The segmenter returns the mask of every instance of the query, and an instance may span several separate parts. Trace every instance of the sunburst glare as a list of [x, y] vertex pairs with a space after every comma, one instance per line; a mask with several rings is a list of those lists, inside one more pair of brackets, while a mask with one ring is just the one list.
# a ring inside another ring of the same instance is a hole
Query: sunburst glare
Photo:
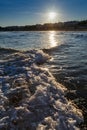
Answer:
[[54, 12], [50, 12], [49, 14], [49, 18], [50, 20], [54, 20], [56, 17], [56, 13]]

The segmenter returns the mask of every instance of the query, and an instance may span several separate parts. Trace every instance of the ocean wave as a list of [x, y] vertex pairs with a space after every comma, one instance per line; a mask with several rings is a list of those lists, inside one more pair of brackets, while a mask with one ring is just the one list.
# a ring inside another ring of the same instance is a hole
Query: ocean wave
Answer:
[[3, 51], [4, 51], [7, 52], [5, 51], [10, 52], [18, 52], [18, 50], [11, 48], [6, 48], [0, 47], [0, 52]]
[[87, 35], [85, 34], [76, 34], [75, 38], [82, 38], [87, 39]]
[[41, 50], [33, 50], [22, 52], [24, 51], [17, 51], [12, 53], [8, 53], [8, 55], [7, 56], [7, 51], [9, 51], [9, 49], [1, 49], [5, 52], [6, 51], [6, 55], [4, 55], [4, 60], [0, 61], [0, 86], [1, 84], [0, 91], [0, 111], [1, 109], [0, 116], [0, 130], [2, 130], [6, 128], [7, 130], [11, 129], [15, 130], [16, 129], [27, 129], [31, 130], [35, 129], [40, 130], [44, 129], [59, 130], [76, 130], [77, 128], [77, 124], [81, 123], [83, 120], [82, 112], [72, 103], [65, 98], [64, 96], [67, 89], [63, 86], [55, 81], [55, 79], [46, 67], [45, 69], [42, 64], [49, 60], [51, 57], [47, 54], [45, 53]]

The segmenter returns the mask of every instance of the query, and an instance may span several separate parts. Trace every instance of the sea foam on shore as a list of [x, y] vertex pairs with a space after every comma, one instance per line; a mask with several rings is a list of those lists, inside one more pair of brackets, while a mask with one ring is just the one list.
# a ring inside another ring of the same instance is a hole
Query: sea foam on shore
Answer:
[[[49, 55], [46, 54], [41, 51], [33, 50], [29, 50], [31, 51], [22, 52], [6, 53], [6, 56], [2, 57], [2, 60], [0, 60], [0, 130], [6, 129], [7, 130], [37, 130], [75, 130], [80, 129], [76, 127], [76, 126], [83, 121], [83, 117], [81, 111], [73, 104], [64, 97], [66, 91], [67, 91], [65, 87], [55, 81], [55, 79], [48, 70], [41, 65], [41, 64], [45, 63], [48, 59], [50, 59]], [[5, 54], [5, 49], [4, 52]]]

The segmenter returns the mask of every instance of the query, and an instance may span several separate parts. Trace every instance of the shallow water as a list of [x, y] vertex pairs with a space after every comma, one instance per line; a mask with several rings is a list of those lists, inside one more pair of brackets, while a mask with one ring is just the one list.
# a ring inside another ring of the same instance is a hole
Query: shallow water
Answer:
[[85, 96], [87, 96], [87, 56], [87, 32], [65, 32], [51, 31], [43, 32], [45, 31], [39, 32], [34, 31], [36, 32], [30, 31], [32, 32], [0, 32], [0, 47], [17, 49], [20, 50], [38, 49], [49, 48], [49, 49], [47, 52], [51, 55], [53, 59], [47, 65], [50, 70], [54, 75], [57, 79], [58, 81], [64, 84], [68, 87], [75, 90], [76, 89], [80, 90], [84, 93], [82, 93], [83, 97], [85, 93]]
[[[52, 58], [52, 59], [45, 64], [53, 75], [54, 75], [57, 81], [63, 84], [70, 89], [70, 90], [67, 97], [70, 99], [74, 100], [77, 104], [84, 112], [85, 121], [85, 125], [83, 125], [82, 129], [86, 130], [87, 126], [86, 124], [87, 124], [87, 100], [87, 32], [67, 32], [50, 31], [46, 32], [0, 32], [0, 47], [3, 48], [10, 48], [20, 50], [40, 49], [42, 49], [53, 57]], [[4, 54], [1, 53], [0, 58], [0, 60], [3, 60]], [[1, 51], [3, 49], [0, 49], [0, 53]], [[6, 49], [5, 52], [6, 54]]]

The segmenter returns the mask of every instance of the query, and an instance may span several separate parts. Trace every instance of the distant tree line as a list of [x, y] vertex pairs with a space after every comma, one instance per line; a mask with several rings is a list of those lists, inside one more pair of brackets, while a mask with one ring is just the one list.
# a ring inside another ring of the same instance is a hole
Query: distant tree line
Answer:
[[78, 30], [82, 30], [87, 31], [87, 20], [82, 20], [84, 21], [71, 21], [65, 22], [51, 23], [46, 23], [42, 25], [42, 24], [31, 25], [21, 26], [14, 26], [0, 27], [0, 31], [43, 31], [54, 30], [69, 31]]

